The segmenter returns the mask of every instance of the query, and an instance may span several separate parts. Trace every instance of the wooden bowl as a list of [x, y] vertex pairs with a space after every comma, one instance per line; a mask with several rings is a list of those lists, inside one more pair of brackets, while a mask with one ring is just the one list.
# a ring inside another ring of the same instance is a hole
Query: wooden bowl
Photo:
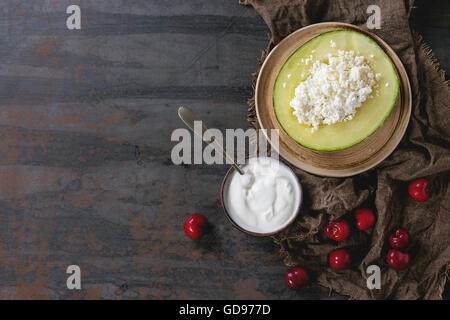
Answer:
[[[296, 167], [303, 170], [320, 176], [341, 177], [351, 176], [368, 170], [374, 167], [391, 154], [401, 140], [407, 128], [411, 112], [412, 95], [409, 80], [405, 69], [395, 52], [379, 37], [359, 27], [350, 24], [333, 22], [327, 22], [310, 25], [300, 29], [291, 34], [278, 44], [270, 53], [264, 61], [257, 80], [255, 95], [256, 112], [259, 124], [262, 129], [279, 129], [279, 145], [272, 144], [283, 158]], [[302, 45], [309, 40], [322, 33], [335, 30], [351, 30], [358, 31], [373, 38], [390, 58], [396, 67], [400, 84], [397, 102], [391, 113], [382, 125], [371, 135], [361, 142], [346, 149], [335, 151], [318, 151], [301, 146], [285, 132], [277, 120], [273, 106], [273, 90], [275, 82], [281, 68], [288, 58]], [[266, 136], [270, 143], [270, 137]]]

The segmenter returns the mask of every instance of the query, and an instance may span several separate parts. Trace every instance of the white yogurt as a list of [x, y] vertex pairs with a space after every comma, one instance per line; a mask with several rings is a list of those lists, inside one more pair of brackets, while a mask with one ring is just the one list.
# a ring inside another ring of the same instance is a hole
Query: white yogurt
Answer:
[[241, 166], [245, 174], [241, 175], [237, 171], [233, 171], [228, 178], [224, 187], [224, 205], [232, 220], [238, 225], [246, 230], [257, 233], [268, 233], [277, 231], [289, 224], [299, 208], [301, 199], [301, 190], [297, 179], [293, 172], [284, 164], [272, 158], [267, 157], [249, 158], [247, 165]]

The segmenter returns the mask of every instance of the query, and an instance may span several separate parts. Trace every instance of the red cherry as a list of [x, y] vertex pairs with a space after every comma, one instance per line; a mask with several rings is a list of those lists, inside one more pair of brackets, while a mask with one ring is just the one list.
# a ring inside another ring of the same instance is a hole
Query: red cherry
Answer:
[[359, 209], [355, 211], [356, 227], [360, 230], [365, 230], [369, 228], [374, 224], [375, 220], [375, 216], [372, 210], [362, 208], [364, 209]]
[[403, 248], [407, 247], [410, 241], [410, 236], [407, 230], [405, 229], [399, 229], [389, 236], [389, 242], [392, 248], [400, 249]]
[[409, 265], [410, 259], [410, 255], [401, 251], [394, 249], [392, 249], [388, 252], [387, 257], [387, 262], [392, 269], [397, 270], [401, 270], [406, 269]]
[[419, 179], [411, 182], [408, 189], [410, 196], [414, 199], [419, 202], [423, 202], [427, 200], [428, 200], [429, 196], [430, 188], [430, 182], [426, 179]]
[[207, 223], [207, 219], [201, 214], [192, 214], [185, 220], [184, 225], [184, 230], [187, 235], [188, 236], [193, 239], [197, 239], [201, 237], [203, 233], [203, 231]]
[[340, 220], [336, 221], [332, 221], [328, 223], [325, 227], [323, 232], [327, 238], [337, 241], [341, 241], [345, 240], [348, 236], [350, 232], [350, 228], [348, 222], [345, 220]]
[[306, 285], [309, 281], [309, 277], [307, 273], [303, 268], [296, 266], [286, 271], [285, 276], [285, 280], [287, 287], [293, 290], [297, 290], [302, 286]]
[[345, 250], [343, 249], [339, 249], [334, 251], [329, 255], [329, 261], [330, 267], [334, 269], [335, 270], [342, 270], [346, 269], [350, 266], [351, 262], [351, 258], [349, 253]]

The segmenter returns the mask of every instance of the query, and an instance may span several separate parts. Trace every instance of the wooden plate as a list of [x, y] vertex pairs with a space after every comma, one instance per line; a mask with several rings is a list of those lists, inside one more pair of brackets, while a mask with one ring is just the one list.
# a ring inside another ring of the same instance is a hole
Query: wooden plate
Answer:
[[[350, 24], [333, 22], [326, 22], [307, 26], [296, 31], [284, 39], [270, 52], [262, 66], [257, 80], [255, 96], [256, 110], [259, 124], [262, 129], [279, 129], [279, 145], [273, 144], [281, 156], [296, 167], [305, 171], [322, 176], [341, 177], [351, 176], [373, 168], [392, 153], [404, 135], [410, 118], [412, 98], [410, 85], [406, 71], [400, 60], [393, 50], [379, 37], [359, 27]], [[400, 87], [396, 105], [387, 119], [373, 134], [358, 144], [346, 149], [335, 151], [316, 151], [302, 146], [290, 137], [283, 129], [276, 118], [273, 106], [273, 90], [275, 81], [281, 68], [288, 58], [303, 44], [317, 35], [334, 30], [356, 30], [373, 38], [392, 60], [398, 72]], [[270, 142], [270, 137], [266, 137]]]

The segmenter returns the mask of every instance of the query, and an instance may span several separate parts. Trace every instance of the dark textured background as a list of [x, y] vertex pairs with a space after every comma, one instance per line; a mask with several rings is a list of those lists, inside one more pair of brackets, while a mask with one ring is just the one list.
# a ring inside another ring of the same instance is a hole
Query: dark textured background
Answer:
[[[240, 233], [227, 222], [220, 209], [218, 193], [225, 166], [174, 166], [170, 159], [172, 129], [183, 127], [175, 112], [180, 104], [191, 106], [210, 126], [221, 129], [237, 127], [246, 128], [247, 99], [251, 92], [251, 73], [257, 69], [257, 59], [266, 45], [268, 30], [262, 20], [251, 8], [240, 6], [233, 0], [174, 1], [114, 0], [71, 1], [41, 0], [32, 1], [6, 0], [0, 4], [0, 198], [0, 298], [115, 298], [169, 299], [248, 298], [292, 299], [305, 298], [342, 298], [315, 284], [296, 293], [286, 289], [283, 278], [285, 269], [270, 238], [254, 238]], [[448, 51], [450, 43], [449, 1], [419, 1], [412, 20], [413, 28], [419, 31], [434, 50], [444, 69], [450, 66]], [[182, 225], [187, 214], [201, 211], [212, 223], [213, 229], [197, 243], [184, 236]], [[66, 7], [76, 3], [82, 8], [82, 31], [66, 30]], [[67, 291], [65, 269], [73, 263], [82, 268], [82, 290]]]

